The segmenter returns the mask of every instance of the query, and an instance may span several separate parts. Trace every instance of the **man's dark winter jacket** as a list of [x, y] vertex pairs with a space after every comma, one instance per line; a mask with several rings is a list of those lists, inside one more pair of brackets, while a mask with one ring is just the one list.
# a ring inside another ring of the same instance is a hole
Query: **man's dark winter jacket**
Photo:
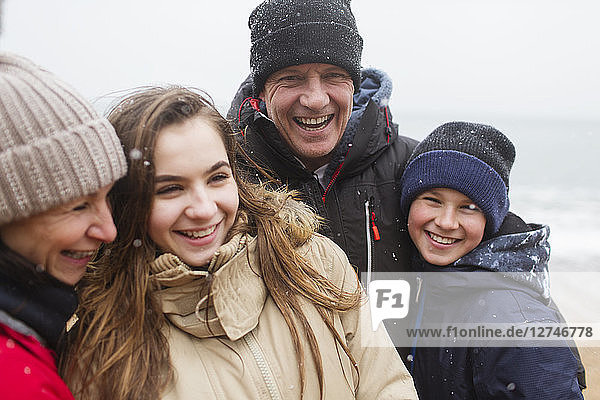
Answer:
[[[417, 270], [431, 272], [424, 275], [418, 303], [424, 309], [417, 321], [420, 327], [435, 321], [445, 325], [464, 323], [482, 325], [497, 323], [524, 327], [531, 323], [562, 323], [564, 319], [558, 309], [552, 302], [549, 294], [547, 265], [550, 249], [547, 240], [550, 228], [540, 225], [528, 225], [510, 212], [500, 229], [513, 233], [502, 234], [481, 243], [478, 247], [448, 267], [433, 266], [420, 259], [414, 263]], [[579, 383], [584, 387], [585, 381], [577, 350], [572, 342], [561, 341], [554, 347], [490, 347], [481, 343], [466, 347], [421, 347], [417, 344], [413, 349], [412, 373], [420, 399], [429, 400], [458, 399], [518, 399], [560, 400], [583, 399]]]
[[[325, 172], [325, 181], [329, 182], [324, 190], [315, 175], [304, 167], [300, 161], [293, 155], [272, 122], [267, 116], [263, 101], [252, 98], [252, 82], [249, 77], [241, 86], [232, 103], [228, 116], [235, 129], [241, 131], [239, 138], [246, 153], [290, 189], [297, 190], [306, 202], [326, 220], [321, 232], [334, 240], [346, 253], [358, 272], [364, 272], [368, 269], [378, 272], [405, 271], [409, 269], [410, 251], [409, 240], [399, 207], [399, 181], [406, 162], [417, 142], [412, 139], [398, 135], [397, 125], [393, 123], [387, 106], [391, 93], [391, 79], [384, 73], [374, 69], [364, 69], [362, 73], [362, 85], [354, 96], [353, 111], [341, 141], [334, 150], [332, 158]], [[252, 176], [258, 172], [251, 169]]]

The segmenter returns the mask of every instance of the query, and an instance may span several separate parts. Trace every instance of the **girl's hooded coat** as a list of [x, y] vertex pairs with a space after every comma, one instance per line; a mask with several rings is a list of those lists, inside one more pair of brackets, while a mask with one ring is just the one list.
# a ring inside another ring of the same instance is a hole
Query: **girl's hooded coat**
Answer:
[[[169, 342], [171, 359], [175, 372], [175, 379], [163, 399], [300, 399], [301, 390], [298, 359], [287, 324], [270, 295], [259, 273], [255, 238], [239, 233], [220, 248], [206, 270], [193, 270], [171, 254], [162, 254], [151, 265], [153, 277], [162, 288], [158, 293], [158, 300], [169, 321], [165, 330]], [[312, 303], [304, 298], [302, 306], [316, 337], [322, 358], [324, 377], [324, 399], [416, 399], [416, 393], [410, 376], [383, 329], [371, 331], [368, 304], [362, 302], [361, 307], [342, 313], [333, 313], [334, 326], [349, 348], [358, 365], [359, 377], [348, 356], [336, 342]], [[356, 275], [342, 250], [329, 239], [317, 234], [296, 251], [310, 262], [311, 266], [338, 286], [348, 291], [356, 290], [358, 283]], [[306, 379], [303, 399], [319, 399], [319, 387], [316, 370], [305, 335], [301, 330], [300, 335], [305, 358]], [[200, 294], [209, 281], [212, 285], [210, 300]]]

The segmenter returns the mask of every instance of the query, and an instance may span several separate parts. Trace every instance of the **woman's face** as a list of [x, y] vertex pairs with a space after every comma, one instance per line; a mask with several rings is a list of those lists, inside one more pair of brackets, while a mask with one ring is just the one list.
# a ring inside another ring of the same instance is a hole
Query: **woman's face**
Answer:
[[176, 124], [165, 127], [159, 132], [154, 153], [155, 179], [153, 200], [149, 220], [149, 236], [162, 251], [173, 253], [190, 266], [203, 266], [208, 263], [216, 251], [225, 241], [226, 235], [234, 223], [238, 207], [238, 192], [224, 144], [217, 130], [201, 117], [195, 117], [180, 124]]
[[106, 197], [113, 184], [102, 188], [93, 194], [79, 198], [71, 202], [45, 212], [0, 226], [0, 237], [7, 246], [59, 280], [70, 285], [76, 284], [84, 274], [87, 264], [91, 260], [101, 244], [113, 241], [116, 236], [116, 230]]

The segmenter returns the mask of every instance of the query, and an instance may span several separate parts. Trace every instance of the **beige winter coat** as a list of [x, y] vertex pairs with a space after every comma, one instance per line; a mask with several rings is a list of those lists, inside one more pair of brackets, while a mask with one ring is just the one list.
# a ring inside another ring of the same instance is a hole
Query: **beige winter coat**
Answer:
[[[297, 359], [291, 335], [285, 322], [256, 270], [258, 264], [255, 239], [239, 235], [221, 248], [208, 269], [211, 273], [192, 270], [171, 254], [164, 254], [152, 263], [153, 275], [164, 287], [158, 294], [163, 310], [170, 322], [166, 329], [175, 379], [162, 399], [201, 400], [220, 399], [300, 399], [300, 378]], [[370, 328], [368, 303], [358, 309], [335, 315], [335, 327], [345, 340], [357, 363], [360, 376], [358, 377], [348, 357], [336, 342], [314, 307], [307, 301], [303, 301], [304, 309], [317, 338], [323, 364], [325, 386], [323, 398], [332, 400], [357, 399], [417, 399], [411, 378], [383, 329], [373, 332]], [[299, 250], [316, 269], [340, 287], [350, 291], [358, 285], [356, 276], [343, 251], [329, 239], [318, 234]], [[307, 342], [301, 332], [305, 353], [306, 380], [303, 399], [319, 399], [319, 386], [316, 371]], [[200, 289], [208, 280], [212, 280], [212, 296], [214, 303], [208, 307], [208, 324], [206, 320], [206, 298], [200, 298]]]

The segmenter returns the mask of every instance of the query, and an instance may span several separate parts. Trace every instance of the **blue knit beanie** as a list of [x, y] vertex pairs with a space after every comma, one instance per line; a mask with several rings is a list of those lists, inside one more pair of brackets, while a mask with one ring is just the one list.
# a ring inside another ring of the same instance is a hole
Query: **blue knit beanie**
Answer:
[[401, 180], [401, 207], [406, 217], [414, 199], [423, 191], [438, 187], [454, 189], [469, 197], [483, 212], [486, 217], [486, 232], [491, 233], [497, 232], [509, 209], [508, 189], [509, 185], [509, 174], [515, 158], [515, 148], [511, 141], [503, 134], [491, 126], [467, 122], [449, 122], [438, 127], [417, 146], [409, 159]]

